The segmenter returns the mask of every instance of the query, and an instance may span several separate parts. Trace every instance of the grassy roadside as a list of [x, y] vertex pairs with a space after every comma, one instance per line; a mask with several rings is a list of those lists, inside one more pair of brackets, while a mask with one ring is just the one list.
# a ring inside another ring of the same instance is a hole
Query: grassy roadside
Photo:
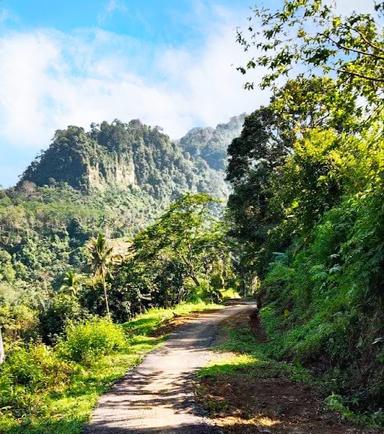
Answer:
[[[278, 347], [281, 336], [271, 336], [267, 342], [262, 342], [256, 337], [249, 324], [248, 313], [234, 317], [223, 322], [217, 348], [217, 358], [208, 366], [199, 371], [195, 387], [197, 399], [215, 421], [226, 433], [252, 433], [261, 432], [281, 434], [296, 432], [323, 434], [344, 434], [348, 432], [364, 434], [383, 432], [374, 428], [374, 423], [366, 418], [345, 413], [332, 396], [324, 401], [327, 391], [322, 379], [317, 378], [299, 364], [277, 361], [273, 356], [278, 353]], [[363, 429], [352, 427], [348, 421], [371, 427]]]
[[117, 353], [99, 358], [91, 364], [77, 364], [68, 382], [59, 389], [47, 394], [43, 400], [39, 401], [35, 411], [22, 414], [17, 418], [11, 416], [7, 408], [0, 409], [0, 432], [6, 434], [17, 434], [21, 433], [36, 434], [81, 434], [84, 425], [88, 419], [100, 395], [109, 388], [111, 384], [123, 376], [131, 368], [140, 363], [144, 355], [158, 346], [166, 339], [167, 333], [182, 322], [194, 312], [198, 312], [216, 309], [221, 306], [201, 302], [199, 303], [186, 303], [167, 309], [152, 309], [121, 326], [125, 332], [127, 344]]

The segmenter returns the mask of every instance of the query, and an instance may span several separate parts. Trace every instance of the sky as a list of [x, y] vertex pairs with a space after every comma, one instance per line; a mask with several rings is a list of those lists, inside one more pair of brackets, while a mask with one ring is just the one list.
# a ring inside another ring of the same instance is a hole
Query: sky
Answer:
[[[250, 92], [243, 89], [244, 78], [235, 69], [247, 57], [235, 40], [236, 27], [245, 27], [253, 0], [0, 0], [0, 185], [5, 187], [14, 185], [25, 168], [40, 151], [48, 147], [56, 129], [62, 129], [70, 125], [78, 125], [86, 128], [93, 122], [139, 119], [144, 123], [161, 126], [172, 138], [179, 138], [192, 128], [198, 126], [211, 126], [228, 121], [231, 116], [252, 111], [269, 100], [268, 91], [257, 90]], [[339, 4], [348, 9], [362, 4], [361, 0], [339, 0]], [[266, 5], [279, 4], [279, 0], [266, 0]], [[262, 71], [256, 71], [254, 77], [256, 82]]]

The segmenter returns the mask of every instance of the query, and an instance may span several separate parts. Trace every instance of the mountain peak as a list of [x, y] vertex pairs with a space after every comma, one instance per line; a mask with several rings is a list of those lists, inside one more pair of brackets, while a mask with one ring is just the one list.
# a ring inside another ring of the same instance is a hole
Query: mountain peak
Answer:
[[111, 123], [105, 121], [100, 124], [92, 123], [88, 132], [83, 127], [69, 126], [65, 129], [57, 130], [50, 146], [33, 161], [23, 174], [18, 184], [19, 188], [27, 183], [33, 183], [38, 186], [62, 184], [67, 184], [75, 189], [87, 192], [112, 188], [124, 189], [137, 188], [144, 190], [155, 198], [172, 198], [185, 191], [198, 191], [207, 192], [219, 197], [225, 197], [228, 191], [224, 179], [224, 173], [227, 147], [234, 137], [239, 135], [244, 116], [232, 117], [228, 123], [220, 124], [215, 128], [194, 128], [178, 141], [174, 142], [158, 127], [151, 127], [136, 119], [126, 123], [116, 120]]

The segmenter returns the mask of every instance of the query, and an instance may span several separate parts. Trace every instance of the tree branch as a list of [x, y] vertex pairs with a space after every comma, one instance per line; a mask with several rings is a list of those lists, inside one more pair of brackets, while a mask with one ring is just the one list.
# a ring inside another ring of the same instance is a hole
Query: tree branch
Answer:
[[368, 80], [377, 82], [384, 83], [384, 78], [379, 78], [368, 76], [358, 73], [346, 70], [345, 69], [331, 68], [332, 69], [339, 72], [345, 73], [351, 75]]
[[384, 56], [377, 55], [373, 53], [367, 52], [354, 48], [350, 48], [344, 45], [339, 43], [328, 36], [326, 36], [327, 38], [328, 39], [339, 48], [344, 50], [349, 51], [366, 56], [374, 57], [376, 59], [384, 60]]
[[366, 38], [364, 34], [362, 32], [355, 28], [348, 26], [350, 29], [358, 33], [361, 37], [365, 43], [374, 49], [382, 53], [384, 53], [384, 48], [382, 48], [374, 44]]

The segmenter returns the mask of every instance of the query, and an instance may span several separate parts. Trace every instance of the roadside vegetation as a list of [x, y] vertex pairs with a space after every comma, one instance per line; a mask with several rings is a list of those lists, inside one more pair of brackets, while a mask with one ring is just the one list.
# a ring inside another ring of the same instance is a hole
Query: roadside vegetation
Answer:
[[261, 432], [283, 434], [294, 432], [315, 432], [321, 434], [343, 434], [348, 431], [358, 434], [372, 434], [382, 432], [380, 428], [383, 422], [381, 413], [365, 415], [354, 413], [347, 408], [339, 396], [333, 393], [333, 384], [330, 380], [320, 376], [313, 370], [304, 367], [299, 363], [278, 358], [282, 343], [282, 335], [276, 332], [273, 316], [268, 312], [262, 312], [263, 322], [272, 332], [266, 340], [266, 335], [260, 324], [255, 327], [250, 320], [249, 311], [239, 316], [230, 317], [222, 323], [215, 348], [217, 354], [209, 365], [198, 372], [194, 387], [197, 401], [226, 433], [248, 433]]
[[5, 360], [0, 369], [0, 431], [6, 433], [29, 432], [76, 433], [80, 432], [98, 398], [111, 384], [139, 362], [144, 354], [159, 345], [170, 331], [192, 312], [215, 308], [225, 295], [232, 294], [233, 274], [228, 250], [225, 245], [225, 232], [219, 219], [220, 203], [204, 194], [182, 196], [156, 221], [124, 244], [126, 251], [116, 254], [112, 245], [102, 233], [84, 243], [83, 259], [78, 270], [70, 269], [64, 274], [59, 288], [49, 288], [44, 303], [28, 304], [28, 298], [5, 299], [0, 309], [0, 317], [4, 340]]
[[63, 335], [53, 347], [42, 344], [20, 345], [13, 347], [0, 373], [0, 385], [1, 389], [0, 404], [2, 410], [0, 418], [0, 432], [5, 433], [51, 433], [72, 434], [81, 433], [99, 396], [109, 388], [113, 382], [122, 377], [128, 370], [139, 363], [147, 352], [152, 350], [162, 343], [170, 331], [192, 313], [217, 309], [218, 305], [202, 302], [180, 304], [172, 308], [153, 308], [137, 316], [134, 320], [121, 324], [114, 324], [108, 319], [95, 317], [84, 322], [72, 322], [68, 324]]
[[[75, 127], [57, 133], [50, 149], [30, 166], [18, 188], [0, 192], [0, 321], [6, 357], [0, 368], [0, 432], [79, 432], [101, 392], [128, 369], [138, 363], [143, 353], [158, 345], [170, 328], [163, 320], [206, 307], [236, 293], [258, 299], [260, 328], [256, 337], [240, 323], [230, 329], [224, 348], [234, 353], [228, 360], [201, 371], [201, 378], [214, 378], [213, 386], [203, 396], [214, 395], [206, 403], [218, 411], [228, 408], [246, 412], [238, 428], [262, 412], [260, 396], [266, 393], [265, 404], [272, 412], [267, 425], [286, 413], [275, 405], [286, 386], [293, 404], [301, 411], [300, 396], [316, 409], [330, 408], [349, 422], [383, 430], [384, 422], [384, 158], [383, 103], [384, 77], [383, 2], [377, 2], [371, 13], [340, 14], [325, 0], [286, 0], [276, 10], [254, 9], [247, 28], [236, 35], [249, 57], [247, 64], [237, 67], [249, 80], [244, 87], [253, 89], [252, 71], [261, 66], [266, 72], [261, 85], [271, 91], [271, 101], [245, 117], [242, 133], [228, 147], [227, 181], [232, 185], [227, 206], [204, 193], [180, 193], [187, 191], [228, 191], [214, 186], [223, 169], [221, 152], [218, 173], [202, 170], [218, 159], [211, 155], [195, 167], [158, 129], [144, 126], [139, 122], [94, 125], [89, 133]], [[127, 154], [136, 147], [137, 166], [144, 179], [141, 194], [127, 187], [126, 194], [113, 188], [97, 193], [85, 188], [84, 172], [67, 173], [65, 164], [85, 153], [86, 161], [99, 162], [107, 173], [120, 148]], [[56, 171], [51, 158], [56, 152], [63, 164], [64, 182], [46, 177]], [[187, 147], [191, 152], [207, 154], [207, 148], [196, 145], [200, 132]], [[243, 391], [227, 386], [240, 374]], [[333, 433], [344, 432], [332, 415]], [[276, 421], [276, 432], [285, 427]], [[249, 398], [253, 405], [243, 410]], [[36, 183], [27, 182], [34, 174]], [[257, 389], [263, 379], [265, 388]], [[88, 195], [74, 189], [86, 189]], [[306, 391], [306, 383], [315, 388]]]
[[384, 298], [383, 286], [384, 266], [384, 182], [383, 91], [384, 45], [382, 23], [384, 4], [378, 1], [372, 13], [356, 13], [341, 15], [325, 1], [286, 1], [274, 10], [254, 8], [248, 28], [238, 33], [238, 41], [252, 58], [238, 69], [249, 78], [246, 87], [252, 88], [252, 70], [260, 65], [267, 68], [261, 84], [273, 93], [270, 103], [246, 117], [242, 134], [229, 145], [227, 177], [233, 188], [228, 204], [227, 218], [237, 260], [235, 267], [243, 294], [255, 294], [268, 341], [263, 347], [265, 354], [276, 360], [305, 368], [325, 384], [326, 401], [352, 420], [383, 425], [384, 391]]

